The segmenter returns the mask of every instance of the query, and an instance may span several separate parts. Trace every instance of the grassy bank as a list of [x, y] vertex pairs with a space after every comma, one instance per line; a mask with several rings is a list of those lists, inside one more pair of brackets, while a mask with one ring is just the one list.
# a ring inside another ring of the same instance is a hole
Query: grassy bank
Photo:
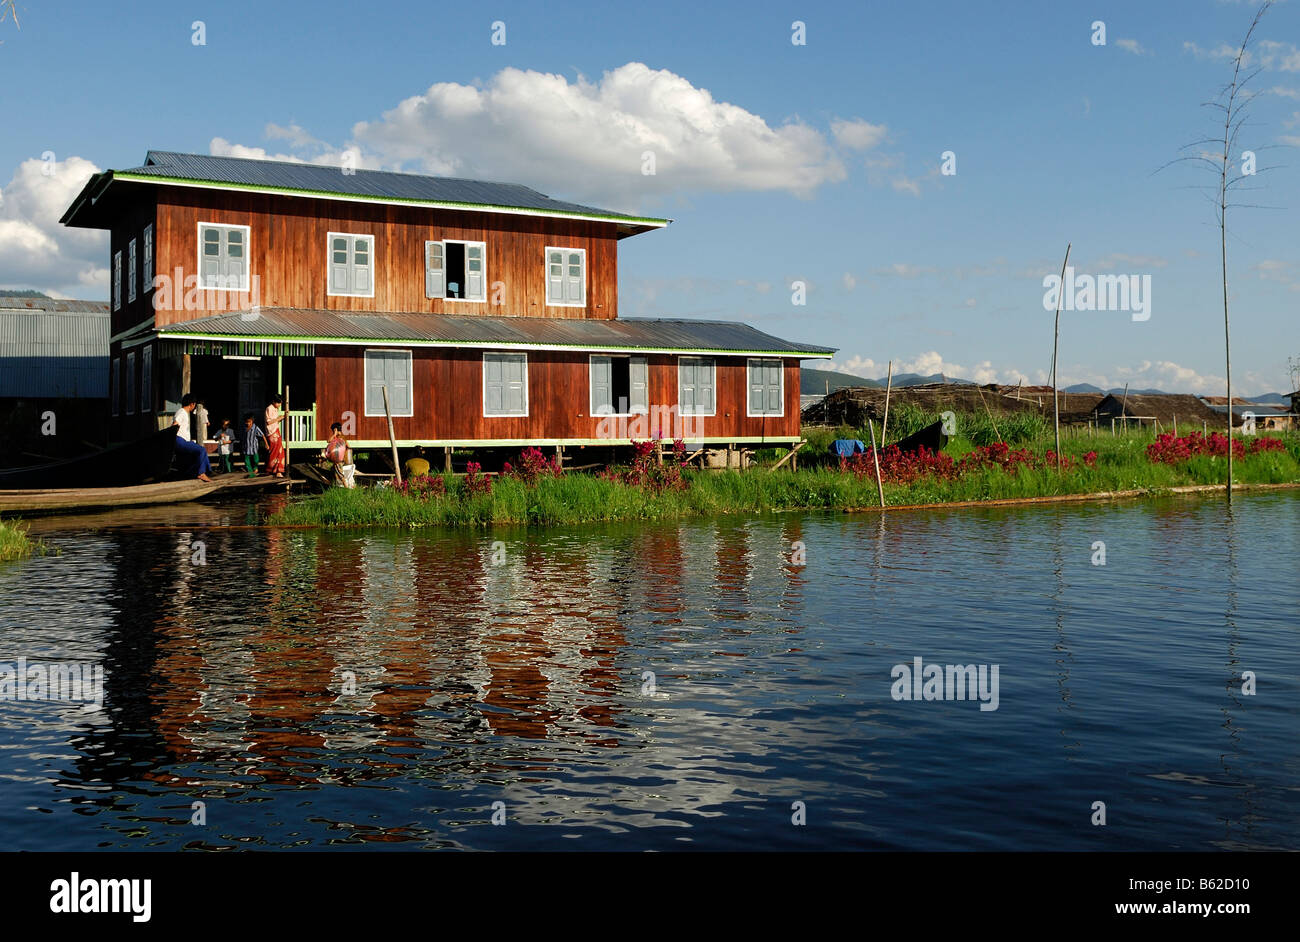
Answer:
[[26, 526], [19, 521], [0, 520], [0, 562], [21, 559], [34, 555], [44, 555], [49, 549], [38, 540], [33, 540], [28, 536]]
[[[657, 490], [584, 474], [544, 477], [532, 484], [510, 477], [496, 477], [490, 493], [465, 494], [463, 484], [448, 477], [444, 493], [413, 499], [383, 487], [348, 491], [337, 489], [290, 504], [271, 519], [271, 524], [331, 526], [469, 526], [493, 523], [560, 524], [624, 520], [652, 520], [715, 514], [750, 514], [799, 509], [841, 509], [879, 506], [875, 475], [856, 475], [839, 470], [838, 463], [819, 462], [820, 466], [771, 473], [761, 468], [738, 472], [683, 472], [684, 488]], [[1042, 497], [1136, 490], [1158, 493], [1180, 486], [1222, 484], [1226, 477], [1226, 458], [1201, 454], [1178, 464], [1152, 463], [1146, 451], [1153, 434], [1121, 436], [1094, 434], [1063, 440], [1062, 450], [1072, 467], [1058, 474], [1053, 466], [1023, 465], [1010, 472], [1001, 467], [975, 468], [950, 479], [923, 477], [911, 482], [884, 485], [886, 504], [899, 505]], [[1300, 483], [1300, 436], [1284, 438], [1285, 450], [1256, 453], [1235, 462], [1235, 481], [1244, 484]], [[977, 447], [968, 438], [954, 439], [944, 451], [958, 458]], [[1032, 449], [1045, 444], [1042, 429], [1025, 443]]]

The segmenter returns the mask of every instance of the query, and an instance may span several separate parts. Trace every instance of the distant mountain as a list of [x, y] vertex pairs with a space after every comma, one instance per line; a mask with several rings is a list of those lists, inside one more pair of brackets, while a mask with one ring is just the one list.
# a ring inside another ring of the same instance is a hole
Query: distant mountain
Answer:
[[885, 384], [873, 380], [837, 371], [805, 368], [801, 370], [801, 395], [824, 395], [828, 391], [833, 392], [839, 389], [851, 387], [880, 387]]
[[28, 289], [16, 290], [0, 289], [0, 295], [8, 297], [22, 298], [43, 299], [50, 298], [47, 294], [36, 290]]
[[1282, 393], [1268, 393], [1258, 396], [1246, 397], [1258, 404], [1290, 405], [1290, 398], [1286, 395]]
[[1106, 391], [1101, 388], [1091, 384], [1085, 383], [1080, 383], [1067, 387], [1063, 387], [1060, 391], [1073, 394], [1091, 394], [1104, 395]]

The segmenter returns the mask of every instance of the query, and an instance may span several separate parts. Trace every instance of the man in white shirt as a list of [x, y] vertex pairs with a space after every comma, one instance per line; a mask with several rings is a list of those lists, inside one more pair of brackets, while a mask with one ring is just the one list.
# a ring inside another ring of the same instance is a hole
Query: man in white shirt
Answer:
[[207, 472], [211, 469], [206, 449], [203, 445], [191, 441], [190, 419], [197, 401], [192, 394], [187, 394], [183, 397], [181, 407], [175, 412], [173, 425], [178, 426], [175, 448], [182, 471], [187, 474], [192, 474], [202, 481], [212, 481]]

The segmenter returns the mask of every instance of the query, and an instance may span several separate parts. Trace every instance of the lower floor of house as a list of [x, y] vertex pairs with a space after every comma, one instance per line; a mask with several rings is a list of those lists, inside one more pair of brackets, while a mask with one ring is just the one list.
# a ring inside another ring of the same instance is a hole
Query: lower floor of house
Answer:
[[278, 394], [286, 403], [285, 441], [292, 451], [319, 452], [336, 422], [354, 448], [491, 448], [623, 445], [651, 439], [733, 448], [788, 444], [800, 438], [800, 358], [696, 351], [676, 353], [622, 351], [506, 349], [437, 345], [291, 343], [271, 340], [182, 339], [148, 336], [129, 344], [113, 343], [110, 364], [110, 439], [127, 441], [169, 424], [187, 392], [205, 404], [206, 427], [192, 427], [194, 439], [213, 439], [224, 420], [230, 420], [240, 442], [247, 415], [263, 425], [266, 407]]

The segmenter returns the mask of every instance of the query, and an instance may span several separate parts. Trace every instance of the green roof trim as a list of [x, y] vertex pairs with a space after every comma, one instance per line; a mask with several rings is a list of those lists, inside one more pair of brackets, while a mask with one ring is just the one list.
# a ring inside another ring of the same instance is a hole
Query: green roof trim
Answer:
[[267, 334], [244, 335], [188, 331], [169, 331], [166, 326], [155, 331], [160, 339], [208, 340], [237, 342], [264, 341], [297, 344], [324, 344], [409, 347], [426, 346], [503, 349], [570, 350], [576, 352], [603, 350], [692, 355], [701, 353], [722, 356], [735, 356], [794, 357], [802, 359], [831, 358], [833, 353], [818, 353], [773, 349], [755, 349], [751, 350], [708, 347], [648, 347], [623, 344], [578, 344], [564, 343], [485, 341], [392, 338], [391, 339]]
[[505, 212], [524, 215], [548, 217], [563, 217], [658, 227], [666, 227], [671, 220], [655, 217], [638, 217], [616, 214], [587, 213], [567, 210], [547, 210], [516, 206], [447, 201], [434, 201], [400, 197], [380, 197], [249, 183], [235, 183], [148, 174], [138, 174], [127, 171], [110, 171], [113, 179], [152, 184], [183, 185], [244, 192], [263, 192], [280, 195], [298, 196], [366, 203], [408, 205], [485, 212]]

